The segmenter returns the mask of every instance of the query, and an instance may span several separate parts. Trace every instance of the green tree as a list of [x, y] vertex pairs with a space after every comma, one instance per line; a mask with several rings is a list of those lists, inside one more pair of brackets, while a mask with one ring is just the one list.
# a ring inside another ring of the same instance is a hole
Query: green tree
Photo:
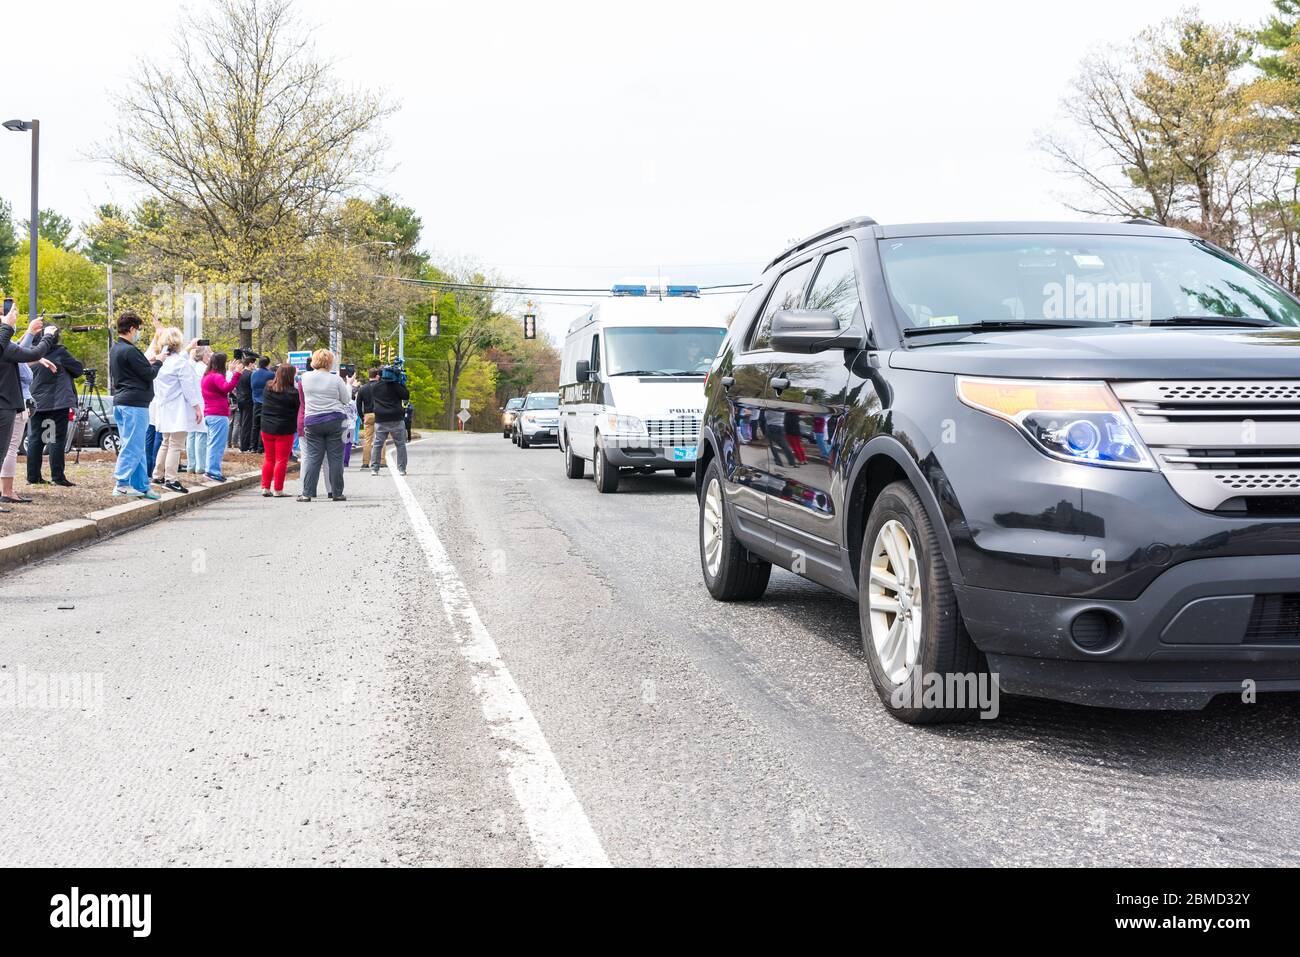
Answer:
[[[72, 250], [76, 245], [72, 238], [74, 227], [71, 220], [51, 209], [41, 209], [38, 214], [37, 226], [39, 239], [47, 240], [57, 247], [66, 250]], [[30, 227], [30, 220], [24, 219], [21, 225], [24, 232], [29, 231]]]
[[123, 208], [111, 203], [97, 205], [92, 220], [82, 224], [81, 231], [85, 238], [83, 252], [93, 262], [100, 264], [125, 263], [130, 252], [133, 225], [129, 215]]
[[19, 242], [12, 217], [12, 208], [7, 201], [0, 199], [0, 277], [9, 277], [12, 263], [19, 250]]

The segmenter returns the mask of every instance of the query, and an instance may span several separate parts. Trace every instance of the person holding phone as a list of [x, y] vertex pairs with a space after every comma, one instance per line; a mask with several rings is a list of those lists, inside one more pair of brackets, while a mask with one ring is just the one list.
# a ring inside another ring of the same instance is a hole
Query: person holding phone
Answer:
[[189, 434], [203, 428], [203, 406], [199, 387], [195, 382], [187, 352], [181, 349], [182, 333], [177, 327], [167, 327], [159, 333], [159, 342], [163, 362], [155, 383], [155, 397], [150, 411], [156, 430], [162, 437], [154, 468], [154, 481], [170, 491], [187, 494], [188, 490], [179, 482], [178, 471], [182, 449]]
[[163, 363], [157, 358], [156, 335], [145, 354], [137, 346], [144, 323], [135, 312], [125, 311], [117, 318], [118, 338], [110, 353], [110, 372], [113, 385], [114, 419], [118, 428], [119, 448], [115, 473], [114, 496], [140, 497], [155, 500], [161, 496], [151, 489], [146, 464], [146, 434], [149, 424], [149, 409], [154, 393], [154, 381]]
[[[22, 363], [39, 362], [48, 367], [54, 365], [44, 358], [58, 342], [58, 329], [54, 326], [44, 326], [39, 319], [32, 321], [29, 331], [32, 335], [45, 331], [40, 342], [27, 348], [12, 342], [17, 326], [17, 311], [12, 299], [5, 298], [8, 307], [0, 318], [0, 448], [7, 455], [13, 439], [16, 419], [27, 412], [18, 367]], [[12, 501], [19, 501], [18, 496], [12, 494], [13, 472], [3, 482]], [[0, 511], [9, 511], [1, 506]]]
[[229, 437], [230, 421], [229, 395], [237, 388], [244, 369], [243, 363], [237, 359], [227, 374], [227, 353], [219, 352], [212, 356], [207, 374], [203, 377], [201, 388], [203, 403], [204, 421], [208, 438], [208, 456], [206, 476], [213, 481], [224, 482], [225, 478], [222, 472], [222, 461]]
[[[34, 371], [31, 386], [32, 407], [27, 450], [26, 479], [29, 485], [46, 484], [41, 474], [43, 453], [48, 447], [51, 484], [66, 487], [74, 486], [65, 476], [64, 459], [71, 408], [77, 404], [76, 380], [84, 374], [84, 366], [64, 345], [58, 344], [46, 355], [46, 362], [53, 364], [54, 368], [38, 364]], [[42, 330], [36, 334], [32, 344], [38, 344], [46, 333]]]

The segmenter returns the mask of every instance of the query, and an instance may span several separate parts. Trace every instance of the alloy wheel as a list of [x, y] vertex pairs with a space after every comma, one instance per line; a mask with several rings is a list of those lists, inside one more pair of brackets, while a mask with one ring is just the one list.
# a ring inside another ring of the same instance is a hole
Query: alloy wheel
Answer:
[[870, 623], [872, 642], [883, 673], [895, 684], [903, 683], [918, 660], [923, 624], [923, 594], [919, 558], [916, 549], [903, 524], [891, 519], [880, 528], [873, 546], [870, 569], [869, 596]]

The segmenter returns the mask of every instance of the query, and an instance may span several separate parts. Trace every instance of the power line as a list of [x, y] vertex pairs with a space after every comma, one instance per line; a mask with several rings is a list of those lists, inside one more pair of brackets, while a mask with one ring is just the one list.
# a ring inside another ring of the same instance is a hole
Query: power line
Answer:
[[[543, 287], [429, 280], [374, 274], [369, 278], [386, 280], [429, 288], [457, 291], [490, 291], [526, 295], [544, 295], [548, 294], [571, 295], [587, 295], [603, 297], [611, 297], [615, 294], [608, 288], [564, 287]], [[719, 284], [698, 287], [702, 293], [720, 290], [745, 290], [752, 286], [751, 282]]]

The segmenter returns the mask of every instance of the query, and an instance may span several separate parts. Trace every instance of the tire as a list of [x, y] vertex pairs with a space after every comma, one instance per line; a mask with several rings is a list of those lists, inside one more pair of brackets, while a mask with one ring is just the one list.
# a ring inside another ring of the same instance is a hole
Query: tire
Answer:
[[530, 445], [529, 439], [520, 432], [519, 438], [517, 443], [521, 449], [528, 449]]
[[620, 474], [618, 468], [610, 464], [598, 436], [593, 456], [593, 469], [596, 487], [598, 492], [610, 494], [618, 491]]
[[772, 569], [771, 563], [753, 556], [735, 537], [728, 520], [722, 492], [722, 471], [715, 459], [705, 473], [700, 499], [698, 531], [702, 572], [707, 589], [715, 600], [731, 602], [760, 599], [765, 592]]
[[677, 478], [688, 478], [693, 476], [695, 472], [694, 466], [690, 468], [676, 468], [672, 471]]
[[509, 430], [503, 430], [502, 434], [504, 439], [508, 439], [511, 437], [510, 434]]
[[574, 452], [572, 443], [566, 441], [564, 446], [565, 464], [565, 473], [568, 479], [580, 479], [584, 478], [585, 470], [585, 461]]
[[[927, 706], [911, 692], [931, 676], [974, 675], [977, 682], [987, 682], [988, 662], [974, 644], [960, 616], [946, 563], [934, 528], [915, 490], [906, 481], [887, 485], [873, 506], [865, 528], [859, 567], [859, 608], [863, 648], [878, 696], [892, 716], [907, 724], [925, 724], [966, 720], [978, 714], [977, 701], [958, 708], [953, 701]], [[899, 558], [907, 576], [902, 589], [897, 588]], [[889, 607], [902, 610], [901, 614], [889, 612]]]
[[119, 449], [119, 443], [117, 434], [109, 428], [100, 434], [97, 444], [102, 451], [116, 453]]

